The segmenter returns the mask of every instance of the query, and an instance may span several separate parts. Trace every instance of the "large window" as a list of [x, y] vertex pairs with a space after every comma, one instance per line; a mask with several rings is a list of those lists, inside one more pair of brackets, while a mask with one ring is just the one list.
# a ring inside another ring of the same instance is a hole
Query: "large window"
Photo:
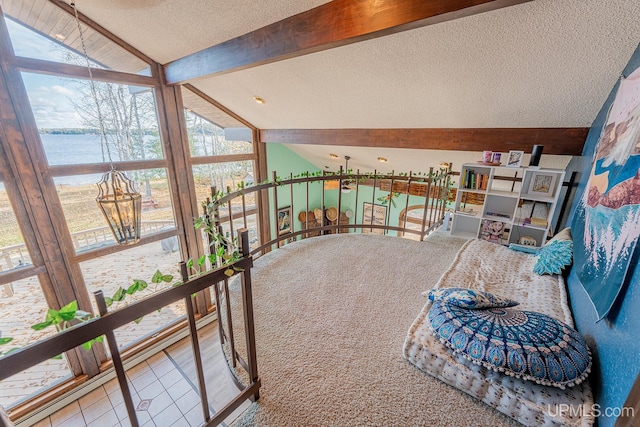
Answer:
[[[0, 255], [0, 340], [0, 354], [8, 353], [11, 349], [26, 346], [55, 333], [55, 329], [51, 328], [39, 331], [32, 330], [31, 326], [41, 322], [45, 319], [48, 307], [39, 279], [34, 273], [23, 279], [13, 280], [8, 275], [30, 270], [33, 266], [32, 260], [26, 246], [4, 184], [0, 181]], [[9, 407], [53, 384], [71, 376], [66, 357], [49, 360], [5, 380], [0, 383], [0, 406]]]
[[[74, 17], [68, 14], [48, 0], [9, 0], [2, 2], [3, 11], [7, 19], [7, 25], [14, 50], [17, 56], [39, 59], [77, 65], [86, 63], [82, 53], [81, 42]], [[113, 43], [100, 33], [85, 25], [81, 24], [86, 46], [93, 66], [97, 68], [110, 69], [134, 74], [149, 75], [150, 71], [148, 64], [117, 44]], [[39, 31], [33, 32], [30, 27]]]

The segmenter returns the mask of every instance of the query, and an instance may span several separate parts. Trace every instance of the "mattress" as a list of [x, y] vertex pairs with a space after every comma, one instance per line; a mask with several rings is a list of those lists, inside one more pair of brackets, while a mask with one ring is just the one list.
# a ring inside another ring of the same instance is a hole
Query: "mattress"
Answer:
[[[594, 421], [592, 392], [587, 380], [564, 390], [550, 386], [545, 386], [491, 371], [453, 353], [432, 334], [427, 317], [431, 304], [429, 300], [409, 329], [403, 348], [404, 357], [422, 371], [478, 399], [527, 426], [591, 426]], [[542, 312], [574, 327], [574, 322], [569, 308], [564, 281], [561, 276], [553, 275], [539, 276], [533, 272], [535, 256], [513, 251], [503, 246], [480, 240], [470, 240], [461, 248], [449, 269], [442, 276], [435, 287], [463, 287], [481, 290], [514, 299], [520, 302], [518, 309]]]

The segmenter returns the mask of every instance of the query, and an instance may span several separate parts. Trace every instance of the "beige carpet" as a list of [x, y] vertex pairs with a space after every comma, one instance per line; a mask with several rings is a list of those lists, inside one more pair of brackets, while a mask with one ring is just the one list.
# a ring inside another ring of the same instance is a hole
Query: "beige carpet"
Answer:
[[488, 406], [421, 372], [402, 357], [402, 345], [408, 329], [426, 301], [421, 292], [432, 287], [447, 268], [464, 241], [435, 234], [426, 243], [386, 236], [353, 234], [323, 236], [289, 244], [256, 260], [253, 278], [259, 374], [262, 379], [261, 397], [233, 426], [496, 426], [517, 424]]

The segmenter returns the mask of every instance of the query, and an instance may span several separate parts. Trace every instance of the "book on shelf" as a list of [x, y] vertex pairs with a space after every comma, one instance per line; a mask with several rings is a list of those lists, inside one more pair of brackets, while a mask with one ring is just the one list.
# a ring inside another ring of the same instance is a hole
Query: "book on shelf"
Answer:
[[524, 225], [530, 225], [540, 227], [547, 227], [548, 223], [547, 219], [541, 218], [525, 218], [523, 224]]
[[472, 169], [466, 169], [464, 173], [461, 176], [461, 180], [460, 187], [465, 189], [486, 190], [488, 185], [489, 175], [485, 174], [481, 174], [476, 172]]
[[510, 215], [502, 213], [494, 212], [486, 212], [486, 216], [498, 217], [501, 218], [510, 219]]

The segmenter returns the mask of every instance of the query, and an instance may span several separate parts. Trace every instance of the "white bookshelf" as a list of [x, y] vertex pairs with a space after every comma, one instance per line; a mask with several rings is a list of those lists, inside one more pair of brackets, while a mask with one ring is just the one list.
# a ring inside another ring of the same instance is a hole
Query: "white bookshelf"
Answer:
[[[557, 204], [565, 174], [564, 170], [533, 168], [511, 168], [473, 163], [467, 163], [462, 165], [457, 191], [451, 230], [451, 235], [468, 238], [479, 238], [506, 245], [510, 243], [521, 243], [528, 238], [535, 240], [535, 246], [540, 246], [545, 243]], [[515, 178], [512, 180], [502, 180], [495, 177]]]

